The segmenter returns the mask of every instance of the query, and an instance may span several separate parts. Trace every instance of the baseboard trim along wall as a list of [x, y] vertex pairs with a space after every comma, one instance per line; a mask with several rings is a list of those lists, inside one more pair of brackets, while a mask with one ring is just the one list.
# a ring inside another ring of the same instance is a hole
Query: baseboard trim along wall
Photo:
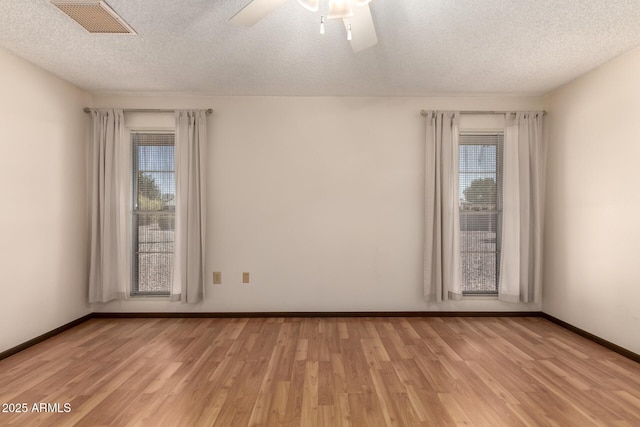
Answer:
[[19, 352], [37, 344], [63, 332], [81, 324], [90, 319], [93, 318], [93, 313], [84, 316], [34, 338], [16, 346], [8, 349], [0, 353], [0, 360], [7, 358]]
[[0, 361], [19, 352], [91, 319], [146, 318], [266, 318], [283, 317], [289, 318], [298, 317], [362, 317], [541, 317], [623, 356], [640, 364], [640, 355], [610, 342], [543, 312], [538, 311], [524, 312], [495, 312], [491, 311], [469, 312], [454, 311], [450, 312], [398, 311], [367, 311], [363, 312], [186, 312], [169, 313], [165, 312], [141, 312], [129, 313], [107, 312], [95, 312], [82, 317], [14, 347], [0, 353]]
[[640, 355], [615, 344], [570, 324], [552, 316], [546, 313], [542, 312], [541, 317], [554, 323], [566, 329], [605, 347], [606, 348], [630, 359], [640, 364]]
[[531, 312], [453, 312], [395, 311], [368, 311], [346, 312], [324, 312], [186, 312], [179, 312], [175, 313], [169, 312], [144, 312], [130, 313], [108, 312], [93, 312], [93, 318], [267, 318], [282, 317], [286, 318], [301, 317], [309, 318], [310, 317], [540, 317], [541, 313], [537, 311]]

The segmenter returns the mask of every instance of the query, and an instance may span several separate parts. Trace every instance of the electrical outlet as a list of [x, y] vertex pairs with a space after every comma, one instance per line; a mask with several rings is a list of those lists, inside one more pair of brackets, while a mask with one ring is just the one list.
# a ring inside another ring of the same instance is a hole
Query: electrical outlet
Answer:
[[222, 279], [221, 272], [213, 272], [213, 284], [220, 284], [222, 283]]
[[250, 282], [250, 273], [248, 272], [243, 272], [242, 277], [242, 283], [246, 283], [245, 284]]

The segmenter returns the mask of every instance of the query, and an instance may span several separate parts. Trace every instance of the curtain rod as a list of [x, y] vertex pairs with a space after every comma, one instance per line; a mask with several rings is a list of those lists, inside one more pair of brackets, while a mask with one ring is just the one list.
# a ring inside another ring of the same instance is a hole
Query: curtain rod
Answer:
[[[480, 111], [469, 110], [465, 111], [459, 111], [460, 114], [471, 115], [497, 114], [515, 113], [520, 112], [531, 112], [529, 111]], [[428, 110], [421, 110], [421, 114], [424, 118], [428, 114]], [[542, 111], [542, 115], [546, 115], [546, 111]]]
[[[176, 110], [170, 109], [123, 109], [123, 112], [128, 113], [172, 113]], [[86, 113], [90, 113], [93, 109], [88, 107], [86, 107], [82, 110]], [[213, 109], [209, 108], [210, 109], [205, 110], [206, 114], [211, 114], [213, 113]]]

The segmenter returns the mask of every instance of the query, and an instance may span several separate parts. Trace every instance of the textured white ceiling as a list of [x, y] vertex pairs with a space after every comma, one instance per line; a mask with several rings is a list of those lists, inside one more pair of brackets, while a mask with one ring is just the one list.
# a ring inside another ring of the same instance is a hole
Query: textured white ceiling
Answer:
[[251, 28], [232, 26], [227, 20], [249, 0], [106, 0], [134, 28], [138, 36], [90, 34], [44, 0], [0, 0], [0, 46], [80, 87], [95, 93], [159, 93], [225, 95], [269, 95], [416, 96], [470, 94], [543, 94], [640, 44], [640, 0], [372, 0], [371, 9], [380, 42], [375, 46], [355, 55], [346, 40], [342, 21], [328, 21], [326, 35], [319, 35], [319, 14], [313, 14], [291, 0]]

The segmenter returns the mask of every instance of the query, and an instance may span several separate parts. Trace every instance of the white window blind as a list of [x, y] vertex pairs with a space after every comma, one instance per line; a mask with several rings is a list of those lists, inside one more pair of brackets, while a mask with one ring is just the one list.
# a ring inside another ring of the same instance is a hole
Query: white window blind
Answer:
[[460, 219], [461, 285], [463, 294], [497, 294], [498, 290], [502, 220], [502, 157], [503, 133], [461, 133], [459, 141], [459, 199]]
[[133, 189], [132, 230], [132, 295], [169, 295], [171, 283], [174, 246], [175, 211], [175, 197], [176, 193], [174, 151], [174, 133], [132, 133], [132, 185]]

